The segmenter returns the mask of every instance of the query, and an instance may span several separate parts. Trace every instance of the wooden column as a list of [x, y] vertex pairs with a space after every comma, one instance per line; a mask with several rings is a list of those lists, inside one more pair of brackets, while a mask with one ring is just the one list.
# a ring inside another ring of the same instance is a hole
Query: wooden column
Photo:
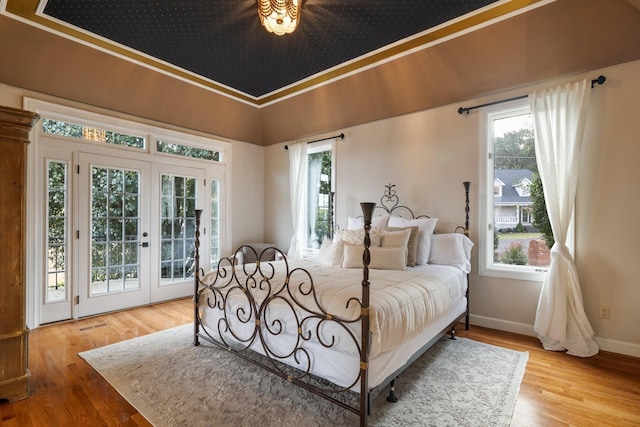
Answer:
[[30, 376], [28, 368], [28, 329], [26, 325], [25, 234], [25, 194], [27, 151], [30, 130], [40, 117], [36, 114], [18, 109], [0, 106], [0, 333], [0, 401], [14, 401], [28, 397], [30, 393]]

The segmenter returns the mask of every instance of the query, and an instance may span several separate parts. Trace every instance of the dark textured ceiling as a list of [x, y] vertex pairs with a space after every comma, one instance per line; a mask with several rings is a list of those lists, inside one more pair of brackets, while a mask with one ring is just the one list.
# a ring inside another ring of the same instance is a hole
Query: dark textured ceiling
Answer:
[[[37, 2], [44, 25], [55, 23], [53, 28], [133, 59], [153, 65], [159, 63], [165, 71], [252, 102], [267, 98], [277, 92], [355, 60], [404, 42], [413, 37], [492, 8], [501, 2], [494, 0], [307, 0], [303, 2], [301, 23], [293, 34], [278, 37], [261, 28], [255, 0], [145, 0], [133, 1], [111, 0], [49, 0]], [[519, 8], [537, 1], [519, 1]], [[465, 30], [468, 25], [464, 24], [455, 30]], [[34, 3], [34, 0], [26, 0], [21, 3]], [[494, 15], [488, 14], [485, 21]]]

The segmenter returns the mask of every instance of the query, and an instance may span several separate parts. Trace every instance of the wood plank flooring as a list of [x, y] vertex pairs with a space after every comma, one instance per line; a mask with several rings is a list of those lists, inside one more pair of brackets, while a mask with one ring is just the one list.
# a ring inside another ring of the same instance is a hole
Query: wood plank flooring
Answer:
[[[149, 426], [150, 424], [83, 360], [77, 356], [78, 352], [188, 323], [192, 320], [191, 298], [43, 327], [31, 332], [29, 339], [29, 347], [32, 397], [20, 401], [0, 403], [0, 427], [57, 426]], [[537, 339], [473, 326], [468, 332], [459, 327], [458, 335], [480, 341], [529, 353], [529, 359], [514, 414], [512, 426], [640, 426], [640, 359], [603, 352], [591, 358], [580, 358], [543, 350]]]

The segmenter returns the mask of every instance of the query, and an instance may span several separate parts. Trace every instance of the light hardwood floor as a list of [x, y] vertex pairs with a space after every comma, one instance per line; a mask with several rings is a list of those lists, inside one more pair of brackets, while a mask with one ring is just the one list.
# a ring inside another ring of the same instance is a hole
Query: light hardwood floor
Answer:
[[[15, 426], [149, 426], [148, 422], [83, 360], [77, 356], [78, 352], [188, 323], [192, 320], [193, 307], [190, 298], [146, 307], [42, 327], [32, 332], [29, 339], [30, 368], [32, 395], [27, 399], [11, 403], [0, 403], [0, 427]], [[471, 326], [469, 332], [460, 327], [457, 335], [516, 350], [529, 352], [529, 359], [514, 414], [512, 426], [640, 426], [640, 359], [602, 352], [591, 358], [580, 358], [543, 350], [535, 338]]]

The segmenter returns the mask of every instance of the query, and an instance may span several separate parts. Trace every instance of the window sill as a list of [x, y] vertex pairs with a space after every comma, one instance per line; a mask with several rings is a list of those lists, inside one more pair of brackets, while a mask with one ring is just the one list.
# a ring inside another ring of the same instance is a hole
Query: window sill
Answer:
[[543, 282], [546, 276], [548, 268], [538, 268], [532, 267], [527, 269], [519, 267], [510, 267], [506, 266], [502, 267], [489, 267], [480, 268], [479, 275], [483, 276], [494, 277], [526, 281]]

